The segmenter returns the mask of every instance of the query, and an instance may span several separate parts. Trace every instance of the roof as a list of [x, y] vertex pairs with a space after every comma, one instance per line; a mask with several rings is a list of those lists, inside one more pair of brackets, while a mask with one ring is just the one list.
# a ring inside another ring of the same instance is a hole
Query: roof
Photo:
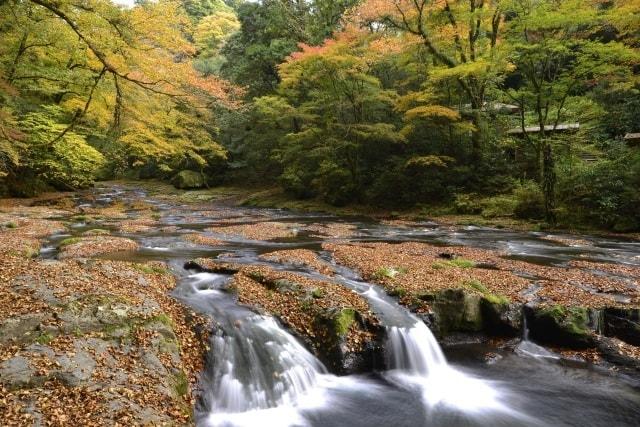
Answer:
[[[482, 109], [484, 111], [490, 111], [503, 114], [514, 114], [520, 111], [520, 107], [516, 105], [509, 104], [497, 102], [488, 102], [484, 101]], [[472, 109], [472, 104], [464, 104], [463, 109], [468, 110]]]
[[624, 137], [625, 140], [633, 140], [640, 139], [640, 133], [627, 133]]
[[[571, 123], [569, 124], [561, 124], [556, 126], [552, 125], [548, 125], [544, 126], [544, 132], [556, 132], [561, 131], [576, 130], [580, 128], [580, 123]], [[525, 127], [524, 133], [536, 133], [540, 132], [540, 126], [533, 126], [529, 127]], [[523, 129], [519, 128], [507, 130], [507, 134], [523, 134]]]

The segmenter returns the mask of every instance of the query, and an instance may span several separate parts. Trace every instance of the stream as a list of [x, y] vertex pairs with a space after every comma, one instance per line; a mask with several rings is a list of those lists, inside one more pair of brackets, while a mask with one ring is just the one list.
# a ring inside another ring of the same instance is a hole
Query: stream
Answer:
[[[79, 206], [108, 205], [116, 201], [153, 204], [162, 226], [174, 226], [174, 231], [123, 233], [108, 219], [89, 224], [74, 222], [71, 232], [50, 237], [40, 256], [55, 259], [59, 241], [92, 228], [110, 229], [114, 234], [139, 241], [140, 250], [110, 254], [102, 258], [132, 261], [162, 261], [168, 263], [179, 282], [172, 295], [194, 309], [213, 318], [217, 329], [211, 333], [211, 348], [200, 383], [201, 397], [195, 409], [197, 426], [449, 426], [640, 426], [640, 384], [636, 379], [619, 375], [585, 363], [568, 361], [525, 339], [512, 351], [477, 342], [460, 343], [442, 348], [426, 325], [377, 286], [362, 280], [354, 271], [334, 264], [336, 275], [329, 277], [306, 268], [268, 261], [258, 256], [278, 249], [314, 249], [325, 261], [333, 263], [330, 255], [322, 250], [321, 243], [336, 240], [300, 233], [295, 238], [259, 241], [204, 232], [207, 227], [222, 225], [221, 220], [238, 219], [236, 224], [268, 221], [305, 224], [335, 222], [357, 226], [358, 235], [349, 241], [403, 242], [415, 241], [441, 245], [466, 245], [505, 251], [509, 258], [547, 265], [562, 265], [574, 259], [640, 265], [640, 241], [580, 236], [577, 245], [567, 246], [545, 239], [548, 233], [520, 232], [480, 227], [444, 227], [432, 222], [419, 223], [415, 228], [376, 223], [363, 218], [340, 218], [322, 214], [303, 214], [279, 210], [221, 206], [213, 202], [190, 206], [148, 196], [145, 191], [127, 186], [107, 184], [77, 197]], [[226, 291], [231, 276], [187, 270], [184, 266], [189, 259], [208, 257], [243, 264], [260, 264], [338, 283], [364, 296], [388, 333], [385, 348], [390, 370], [363, 375], [334, 376], [322, 363], [272, 317], [260, 315], [237, 303], [232, 293]], [[195, 245], [183, 239], [184, 234], [200, 233], [226, 241], [221, 247]], [[130, 209], [128, 215], [134, 219], [139, 213]], [[569, 235], [557, 235], [561, 238], [577, 238]]]

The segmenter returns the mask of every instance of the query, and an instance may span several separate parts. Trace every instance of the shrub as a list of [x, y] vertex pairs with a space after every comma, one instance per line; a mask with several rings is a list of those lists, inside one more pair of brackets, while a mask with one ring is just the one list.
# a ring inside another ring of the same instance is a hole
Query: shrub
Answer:
[[453, 203], [454, 207], [456, 213], [463, 214], [480, 214], [483, 210], [481, 205], [478, 200], [477, 195], [473, 194], [457, 194]]
[[544, 197], [539, 185], [532, 181], [525, 181], [514, 189], [513, 193], [516, 200], [516, 205], [514, 211], [516, 217], [523, 219], [540, 219], [544, 217]]
[[500, 195], [484, 199], [482, 202], [483, 209], [482, 210], [482, 217], [489, 218], [511, 216], [513, 215], [517, 205], [517, 201], [515, 197], [510, 195]]
[[573, 170], [570, 176], [563, 175], [559, 185], [559, 193], [566, 208], [568, 220], [582, 220], [599, 227], [603, 227], [623, 232], [640, 230], [640, 194], [637, 189], [640, 182], [640, 154], [625, 153], [615, 160], [606, 160], [584, 165]]

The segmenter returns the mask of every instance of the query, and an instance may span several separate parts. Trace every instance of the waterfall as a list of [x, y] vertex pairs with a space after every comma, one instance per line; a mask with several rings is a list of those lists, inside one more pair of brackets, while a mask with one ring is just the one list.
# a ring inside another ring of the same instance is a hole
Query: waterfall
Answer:
[[434, 370], [447, 365], [446, 359], [432, 332], [423, 322], [416, 322], [414, 326], [410, 327], [389, 327], [387, 330], [390, 353], [390, 368], [413, 373], [419, 375], [426, 376]]
[[326, 372], [325, 367], [292, 336], [286, 332], [270, 317], [256, 316], [252, 319], [248, 319], [238, 327], [237, 333], [230, 335], [220, 332], [213, 337], [212, 348], [211, 380], [210, 395], [211, 408], [214, 412], [233, 413], [270, 408], [294, 403], [297, 397], [316, 385], [318, 375]]
[[561, 359], [558, 355], [538, 345], [529, 339], [529, 331], [526, 312], [525, 308], [523, 306], [522, 311], [523, 326], [522, 341], [515, 347], [515, 352], [521, 355], [531, 357], [538, 359]]
[[497, 385], [465, 373], [450, 366], [447, 361], [435, 337], [426, 324], [413, 316], [415, 323], [406, 327], [387, 327], [390, 370], [386, 376], [398, 385], [419, 389], [428, 412], [443, 406], [454, 408], [469, 414], [484, 414], [492, 412], [499, 412], [514, 417], [520, 416], [503, 403], [505, 396]]

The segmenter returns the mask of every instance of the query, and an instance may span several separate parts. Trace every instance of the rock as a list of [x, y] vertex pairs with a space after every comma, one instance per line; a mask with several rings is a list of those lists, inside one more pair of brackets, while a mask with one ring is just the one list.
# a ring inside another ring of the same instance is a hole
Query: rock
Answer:
[[202, 188], [206, 186], [206, 181], [204, 177], [201, 173], [189, 170], [183, 170], [177, 174], [172, 178], [171, 182], [176, 188], [183, 189], [193, 189]]
[[591, 313], [592, 309], [581, 307], [567, 307], [556, 305], [555, 306], [533, 307], [525, 306], [525, 311], [527, 318], [529, 331], [531, 338], [538, 342], [559, 345], [563, 347], [574, 348], [585, 348], [594, 346], [594, 327], [591, 320], [596, 316]]
[[184, 268], [188, 270], [195, 270], [199, 272], [208, 272], [226, 275], [233, 275], [239, 272], [242, 267], [240, 265], [218, 262], [210, 259], [202, 258], [197, 259], [188, 261], [184, 264]]
[[628, 343], [636, 346], [640, 346], [640, 309], [636, 308], [606, 308], [603, 312], [603, 331], [606, 336], [616, 337]]
[[45, 281], [29, 275], [23, 275], [15, 278], [11, 283], [12, 288], [17, 292], [31, 292], [33, 296], [41, 300], [50, 305], [56, 305], [60, 303], [59, 299], [55, 295], [52, 289], [47, 286]]
[[436, 334], [441, 337], [454, 332], [479, 332], [483, 330], [483, 319], [481, 307], [482, 296], [462, 289], [448, 289], [419, 296], [420, 299], [429, 303], [433, 312], [432, 320], [430, 323], [435, 329]]
[[[321, 361], [328, 367], [331, 372], [342, 374], [361, 372], [369, 372], [375, 369], [381, 369], [384, 365], [383, 333], [382, 329], [375, 325], [370, 325], [366, 323], [360, 313], [351, 308], [330, 308], [316, 316], [313, 327], [321, 341], [315, 343], [316, 351]], [[347, 337], [352, 327], [361, 331], [374, 331], [375, 339], [365, 339], [365, 341], [357, 350], [350, 348]]]
[[70, 356], [66, 355], [56, 356], [56, 365], [60, 369], [56, 369], [53, 375], [67, 385], [73, 387], [86, 384], [91, 377], [96, 367], [96, 362], [86, 351], [78, 351]]
[[596, 344], [599, 351], [603, 358], [609, 362], [622, 367], [640, 371], [640, 360], [625, 354], [621, 350], [620, 341], [614, 338], [599, 336], [596, 339]]
[[522, 330], [522, 308], [521, 304], [507, 303], [486, 298], [482, 298], [481, 302], [481, 306], [484, 329], [486, 333], [490, 335], [511, 336], [515, 336], [520, 334]]
[[28, 359], [22, 356], [16, 356], [7, 360], [0, 364], [0, 383], [10, 389], [14, 389], [21, 388], [26, 386], [33, 385], [35, 378], [35, 370], [31, 367]]
[[4, 344], [11, 341], [16, 342], [31, 342], [36, 339], [39, 334], [37, 329], [46, 316], [41, 313], [33, 313], [7, 319], [0, 326], [0, 344]]

